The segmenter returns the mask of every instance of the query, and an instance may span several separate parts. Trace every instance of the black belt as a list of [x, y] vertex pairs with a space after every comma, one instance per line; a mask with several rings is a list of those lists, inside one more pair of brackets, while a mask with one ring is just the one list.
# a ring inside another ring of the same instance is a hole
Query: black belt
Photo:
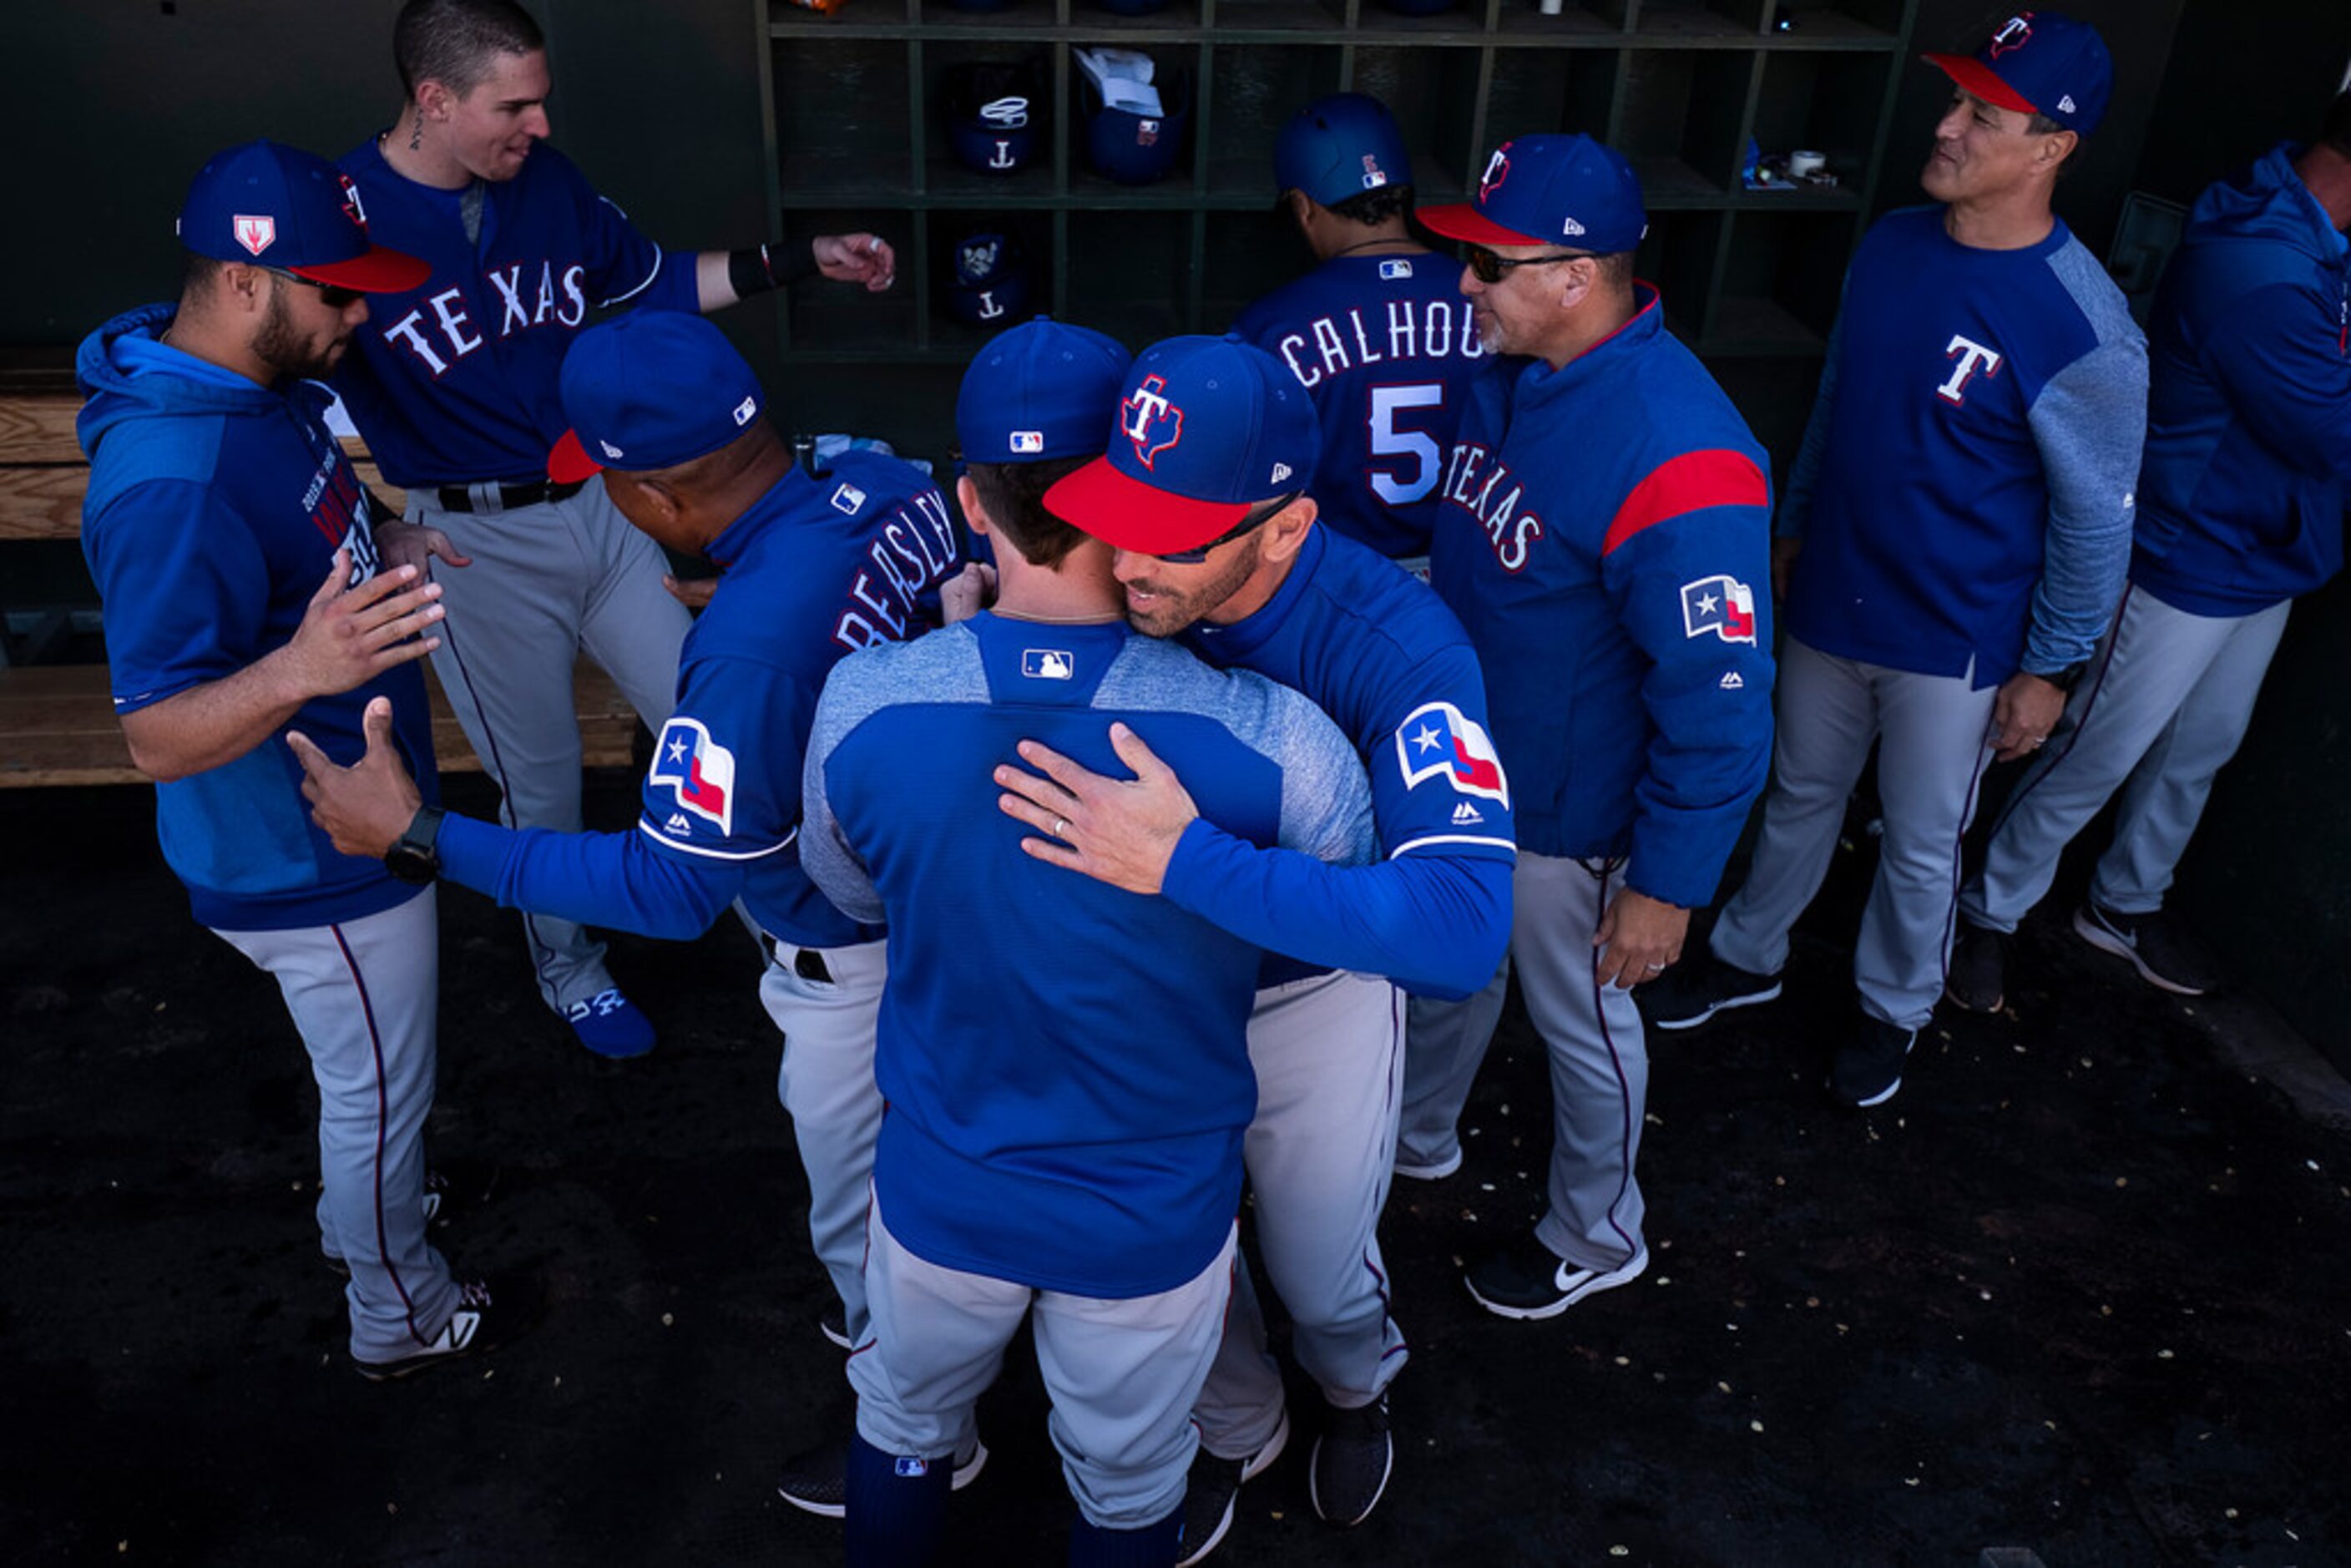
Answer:
[[[559, 483], [546, 481], [522, 483], [501, 483], [496, 486], [502, 509], [509, 510], [547, 502], [564, 500], [584, 488], [584, 481]], [[469, 486], [444, 484], [435, 491], [443, 510], [470, 514], [477, 510]]]
[[[813, 982], [830, 984], [833, 981], [821, 952], [812, 947], [798, 947], [790, 967], [799, 978]], [[771, 936], [765, 938], [769, 960], [780, 964], [780, 955], [784, 946]]]

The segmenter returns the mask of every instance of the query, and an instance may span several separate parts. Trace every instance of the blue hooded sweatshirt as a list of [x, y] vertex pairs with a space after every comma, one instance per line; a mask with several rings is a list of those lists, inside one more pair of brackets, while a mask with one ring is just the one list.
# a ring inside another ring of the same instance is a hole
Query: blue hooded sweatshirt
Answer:
[[[83, 512], [82, 546], [101, 595], [115, 710], [126, 715], [234, 674], [290, 641], [340, 547], [350, 545], [354, 584], [376, 571], [370, 499], [321, 415], [331, 398], [313, 382], [277, 391], [160, 342], [175, 311], [158, 304], [115, 318], [81, 343], [76, 371], [86, 398], [77, 432], [93, 464]], [[274, 930], [325, 925], [385, 911], [423, 891], [391, 878], [380, 862], [340, 855], [312, 821], [299, 790], [303, 774], [281, 731], [236, 760], [157, 787], [158, 831], [166, 860], [189, 889], [196, 919], [218, 930]], [[396, 739], [428, 802], [437, 798], [427, 702], [420, 666], [410, 662], [346, 693], [308, 701], [290, 720], [337, 762], [352, 763], [365, 751], [361, 714], [375, 695], [392, 697]]]
[[2346, 239], [2293, 168], [2300, 148], [2282, 143], [2249, 168], [2210, 187], [2197, 202], [2148, 322], [2151, 375], [2148, 435], [2140, 480], [2133, 580], [2172, 607], [2206, 617], [2242, 617], [2322, 586], [2343, 564], [2346, 483], [2351, 483], [2351, 273]]

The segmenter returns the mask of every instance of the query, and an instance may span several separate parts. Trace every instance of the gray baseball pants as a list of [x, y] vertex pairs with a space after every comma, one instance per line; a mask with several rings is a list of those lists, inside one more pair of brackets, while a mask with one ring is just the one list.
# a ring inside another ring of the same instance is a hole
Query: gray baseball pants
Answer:
[[[461, 569], [433, 562], [446, 614], [433, 660], [436, 675], [470, 743], [502, 795], [501, 820], [506, 825], [575, 832], [580, 829], [581, 750], [573, 695], [573, 670], [582, 649], [609, 674], [648, 727], [658, 732], [673, 709], [681, 644], [691, 624], [688, 613], [661, 585], [668, 565], [659, 548], [619, 514], [599, 479], [565, 499], [504, 511], [495, 484], [471, 486], [475, 512], [446, 512], [430, 488], [409, 492], [407, 520], [443, 529], [473, 564]], [[611, 987], [602, 945], [575, 923], [526, 911], [522, 918], [540, 993], [558, 1013]]]
[[2114, 840], [2097, 863], [2090, 892], [2095, 903], [2122, 914], [2141, 915], [2158, 909], [2220, 769], [2236, 753], [2292, 607], [2287, 601], [2244, 618], [2208, 618], [2177, 609], [2133, 586], [2086, 678], [2077, 686], [2055, 731], [2010, 800], [1992, 834], [1983, 869], [1961, 894], [1961, 911], [1972, 924], [2009, 932], [2048, 891], [2062, 850], [2120, 789], [2123, 792]]
[[323, 1252], [347, 1263], [350, 1354], [363, 1361], [387, 1362], [417, 1353], [436, 1336], [457, 1305], [457, 1289], [445, 1260], [426, 1238], [423, 1134], [435, 1084], [438, 952], [436, 891], [429, 887], [397, 906], [356, 921], [303, 929], [215, 933], [276, 979], [311, 1061], [320, 1097], [319, 1222]]
[[1923, 1028], [1942, 991], [1954, 930], [1961, 840], [1972, 817], [1980, 779], [1991, 755], [1987, 738], [1997, 688], [1974, 688], [1969, 676], [1934, 677], [1827, 655], [1789, 638], [1779, 664], [1773, 767], [1759, 839], [1748, 879], [1722, 911], [1709, 942], [1714, 956], [1745, 970], [1777, 975], [1787, 962], [1790, 930], [1824, 880], [1847, 804], [1875, 739], [1880, 741], [1878, 772], [1883, 832], [1879, 859], [1855, 951], [1855, 976], [1865, 1010], [1898, 1029]]
[[[1271, 1284], [1291, 1314], [1296, 1359], [1335, 1407], [1357, 1408], [1375, 1401], [1408, 1359], [1404, 1338], [1390, 1314], [1389, 1280], [1375, 1232], [1391, 1179], [1403, 1066], [1402, 998], [1384, 978], [1336, 971], [1259, 991], [1247, 1036], [1258, 1085], [1258, 1107], [1243, 1145], [1253, 1193], [1259, 1248]], [[1238, 1272], [1218, 1353], [1196, 1411], [1205, 1445], [1221, 1458], [1247, 1458], [1270, 1440], [1282, 1416], [1283, 1388], [1278, 1365], [1266, 1348], [1262, 1311], [1245, 1266]]]
[[778, 1071], [778, 1097], [793, 1122], [795, 1139], [810, 1189], [810, 1228], [814, 1250], [840, 1296], [851, 1344], [864, 1343], [868, 1332], [865, 1267], [871, 1169], [884, 1103], [874, 1080], [875, 1032], [887, 971], [885, 941], [821, 950], [830, 980], [810, 980], [795, 972], [799, 948], [778, 938], [760, 982], [760, 1000], [786, 1039]]
[[940, 1460], [955, 1453], [973, 1426], [973, 1406], [998, 1375], [1006, 1347], [1029, 1313], [1039, 1365], [1052, 1403], [1048, 1428], [1082, 1517], [1102, 1530], [1135, 1530], [1165, 1519], [1181, 1504], [1197, 1438], [1190, 1416], [1217, 1349], [1233, 1267], [1236, 1229], [1199, 1274], [1172, 1291], [1128, 1299], [1101, 1299], [1042, 1290], [930, 1264], [898, 1244], [876, 1203], [870, 1221], [866, 1289], [873, 1336], [849, 1357], [859, 1436], [885, 1454]]

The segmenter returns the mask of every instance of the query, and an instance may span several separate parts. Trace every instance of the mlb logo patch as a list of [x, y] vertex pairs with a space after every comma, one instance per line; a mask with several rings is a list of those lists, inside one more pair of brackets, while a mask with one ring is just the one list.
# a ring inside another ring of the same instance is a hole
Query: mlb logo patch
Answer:
[[1374, 155], [1367, 152], [1361, 156], [1364, 172], [1362, 177], [1362, 186], [1365, 191], [1379, 188], [1388, 184], [1388, 177], [1378, 166]]
[[1483, 727], [1449, 703], [1425, 704], [1406, 717], [1395, 733], [1397, 758], [1406, 789], [1433, 776], [1444, 776], [1458, 793], [1493, 800], [1508, 810], [1510, 806], [1507, 779], [1493, 742]]
[[930, 1469], [929, 1461], [920, 1458], [901, 1456], [894, 1459], [894, 1475], [901, 1479], [921, 1479], [926, 1477]]
[[1027, 678], [1067, 681], [1074, 678], [1074, 660], [1070, 651], [1056, 649], [1028, 649], [1023, 651], [1021, 661], [1021, 673]]
[[1753, 597], [1749, 586], [1727, 575], [1716, 575], [1687, 583], [1680, 590], [1687, 638], [1696, 638], [1710, 632], [1726, 642], [1753, 643], [1757, 642]]
[[1008, 444], [1010, 452], [1017, 455], [1040, 455], [1044, 450], [1045, 444], [1043, 433], [1040, 431], [1013, 431], [1008, 434]]
[[1410, 260], [1400, 258], [1382, 259], [1378, 270], [1378, 277], [1384, 281], [1397, 281], [1410, 278], [1415, 275]]
[[861, 488], [844, 482], [835, 491], [831, 498], [831, 504], [838, 510], [853, 517], [866, 502], [866, 495]]
[[681, 810], [716, 826], [721, 837], [730, 835], [736, 777], [736, 759], [733, 753], [716, 742], [703, 724], [692, 718], [674, 717], [665, 725], [647, 776], [649, 786], [669, 786]]
[[746, 425], [756, 416], [758, 410], [756, 397], [747, 397], [733, 412], [734, 422], [738, 427]]
[[274, 216], [237, 214], [233, 217], [233, 235], [248, 253], [257, 256], [273, 244], [275, 239]]

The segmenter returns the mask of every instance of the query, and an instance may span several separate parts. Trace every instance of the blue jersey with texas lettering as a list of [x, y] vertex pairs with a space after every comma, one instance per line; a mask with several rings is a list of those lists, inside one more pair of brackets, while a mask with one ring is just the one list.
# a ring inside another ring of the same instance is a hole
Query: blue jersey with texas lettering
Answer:
[[[304, 382], [281, 393], [158, 341], [175, 312], [162, 304], [120, 316], [84, 340], [76, 367], [87, 401], [78, 432], [92, 463], [80, 538], [100, 595], [115, 709], [130, 714], [236, 674], [289, 642], [329, 574], [335, 551], [348, 546], [354, 585], [377, 570], [367, 496], [323, 421], [325, 389]], [[219, 930], [296, 929], [359, 918], [402, 904], [419, 890], [391, 878], [380, 862], [338, 854], [299, 794], [304, 774], [283, 734], [298, 728], [338, 762], [353, 763], [366, 750], [361, 715], [371, 697], [392, 698], [395, 738], [427, 801], [437, 797], [429, 716], [420, 665], [411, 662], [342, 694], [309, 698], [272, 737], [234, 761], [156, 787], [159, 834], [166, 860], [189, 889], [196, 919]]]
[[1771, 748], [1768, 483], [1765, 455], [1728, 399], [1690, 353], [1665, 331], [1656, 294], [1642, 284], [1633, 319], [1557, 371], [1540, 361], [1504, 360], [1479, 383], [1441, 488], [1446, 507], [1431, 550], [1431, 583], [1460, 617], [1485, 672], [1496, 745], [1511, 772], [1520, 846], [1546, 856], [1627, 856], [1629, 883], [1649, 896], [1688, 908], [1708, 903], [1766, 774]]
[[1269, 985], [1334, 967], [1386, 976], [1414, 992], [1453, 997], [1475, 991], [1489, 978], [1509, 938], [1510, 871], [1515, 857], [1511, 785], [1486, 727], [1486, 694], [1475, 653], [1457, 619], [1425, 584], [1361, 543], [1312, 528], [1286, 579], [1265, 607], [1231, 626], [1197, 622], [1184, 638], [1213, 664], [1253, 670], [1303, 694], [1331, 716], [1353, 742], [1371, 779], [1382, 864], [1341, 872], [1294, 856], [1260, 853], [1199, 821], [1187, 830], [1165, 876], [1166, 895], [1286, 957], [1268, 964]]
[[1197, 1275], [1220, 1250], [1238, 1208], [1241, 1137], [1255, 1111], [1255, 1084], [1244, 1041], [1260, 955], [1250, 944], [1163, 898], [1135, 894], [1030, 857], [1019, 846], [1032, 830], [998, 810], [991, 770], [1036, 738], [1093, 769], [1123, 775], [1106, 732], [1123, 720], [1185, 779], [1203, 816], [1242, 839], [1335, 862], [1362, 861], [1372, 844], [1365, 783], [1348, 743], [1304, 697], [1257, 676], [1209, 669], [1182, 649], [1133, 633], [1123, 623], [1049, 624], [986, 614], [910, 643], [844, 659], [827, 684], [808, 747], [802, 857], [811, 877], [852, 916], [889, 926], [889, 976], [877, 1028], [875, 1075], [887, 1106], [874, 1156], [874, 1189], [895, 1238], [938, 1266], [1091, 1297], [1123, 1299], [1170, 1290]]
[[842, 915], [810, 884], [798, 857], [802, 754], [819, 694], [832, 665], [852, 651], [919, 635], [928, 625], [924, 601], [961, 566], [956, 532], [942, 496], [920, 470], [892, 456], [848, 451], [821, 477], [796, 468], [722, 532], [705, 552], [724, 569], [713, 595], [682, 647], [675, 710], [661, 732], [643, 788], [643, 812], [635, 833], [594, 835], [512, 831], [451, 817], [439, 843], [446, 874], [517, 906], [613, 927], [673, 936], [697, 934], [737, 895], [764, 929], [792, 944], [826, 949], [873, 939], [879, 934]]
[[543, 478], [549, 450], [569, 425], [560, 408], [557, 376], [573, 337], [593, 310], [625, 303], [690, 312], [697, 308], [695, 256], [653, 245], [559, 153], [540, 141], [511, 181], [483, 183], [478, 239], [467, 239], [462, 212], [466, 192], [425, 186], [394, 172], [371, 138], [339, 161], [355, 188], [372, 240], [430, 262], [427, 281], [403, 293], [370, 295], [370, 312], [334, 382], [388, 481], [401, 486]]
[[1322, 455], [1311, 491], [1327, 525], [1393, 559], [1425, 555], [1436, 510], [1435, 494], [1446, 453], [1450, 449], [1468, 381], [1484, 361], [1470, 308], [1458, 290], [1459, 267], [1432, 253], [1416, 255], [1338, 256], [1249, 306], [1234, 321], [1233, 332], [1280, 358], [1311, 393], [1322, 428]]

